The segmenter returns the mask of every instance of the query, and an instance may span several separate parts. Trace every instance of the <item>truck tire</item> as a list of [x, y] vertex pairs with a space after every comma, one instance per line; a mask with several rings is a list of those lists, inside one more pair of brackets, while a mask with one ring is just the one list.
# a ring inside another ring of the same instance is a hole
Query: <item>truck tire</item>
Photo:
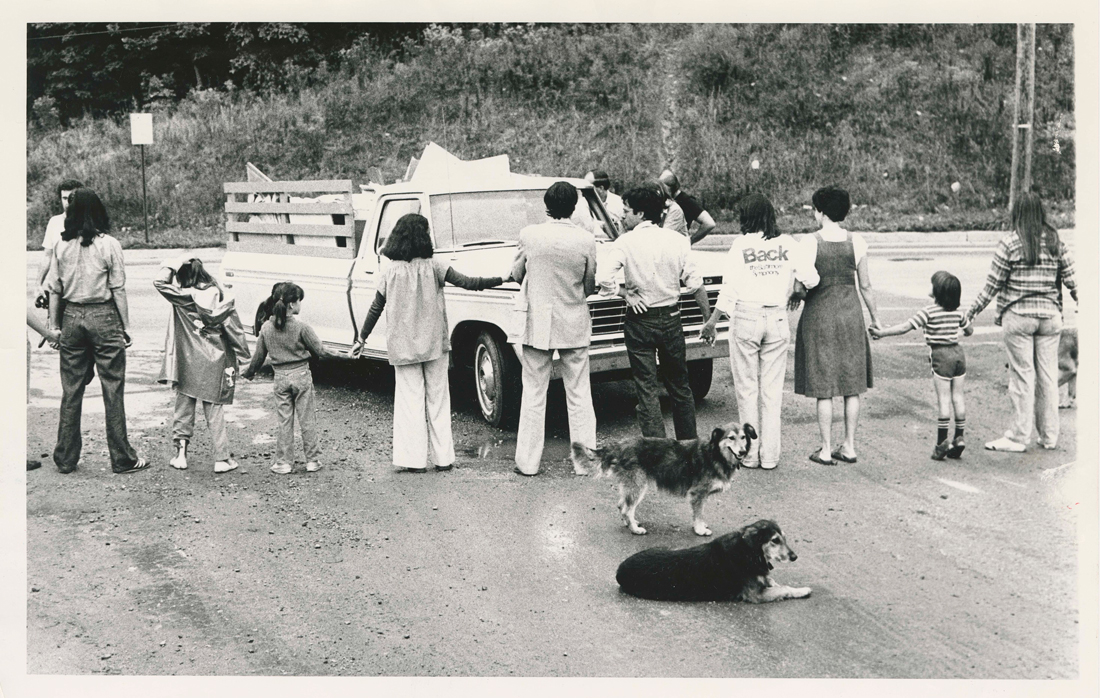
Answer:
[[711, 387], [713, 375], [713, 359], [708, 358], [688, 362], [689, 384], [692, 391], [695, 402], [701, 403], [708, 393]]
[[473, 371], [474, 389], [478, 405], [485, 420], [494, 427], [513, 428], [518, 422], [522, 388], [520, 364], [513, 351], [497, 334], [482, 330], [475, 342], [473, 352]]

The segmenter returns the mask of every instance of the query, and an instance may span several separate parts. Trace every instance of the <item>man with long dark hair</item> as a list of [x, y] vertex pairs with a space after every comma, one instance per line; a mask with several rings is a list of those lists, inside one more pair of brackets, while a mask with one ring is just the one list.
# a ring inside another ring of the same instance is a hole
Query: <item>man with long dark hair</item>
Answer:
[[127, 473], [148, 468], [146, 461], [137, 454], [128, 441], [124, 403], [127, 336], [129, 320], [125, 288], [125, 272], [121, 246], [109, 233], [110, 223], [105, 207], [93, 190], [80, 188], [72, 192], [61, 239], [55, 246], [47, 279], [50, 296], [50, 329], [60, 329], [60, 366], [63, 391], [54, 461], [62, 473], [71, 473], [77, 468], [82, 446], [80, 429], [82, 402], [90, 362], [94, 360], [100, 376], [105, 410], [107, 440], [113, 472]]
[[[571, 442], [595, 448], [596, 426], [589, 381], [589, 350], [592, 326], [586, 298], [595, 291], [596, 245], [593, 234], [572, 224], [570, 220], [579, 198], [576, 188], [568, 182], [558, 181], [549, 188], [544, 196], [549, 221], [522, 229], [512, 270], [512, 278], [524, 284], [527, 312], [521, 340], [522, 398], [515, 461], [517, 474], [532, 476], [538, 473], [544, 444], [546, 396], [555, 349], [559, 354], [566, 393]], [[575, 473], [583, 474], [587, 469], [574, 462]]]

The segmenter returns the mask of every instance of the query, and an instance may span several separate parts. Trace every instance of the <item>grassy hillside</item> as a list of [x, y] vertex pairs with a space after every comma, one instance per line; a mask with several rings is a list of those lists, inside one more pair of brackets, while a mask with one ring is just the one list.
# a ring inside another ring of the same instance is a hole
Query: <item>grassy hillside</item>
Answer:
[[[1015, 26], [763, 25], [524, 25], [480, 27], [433, 26], [397, 52], [383, 54], [366, 39], [345, 53], [338, 69], [310, 77], [314, 87], [263, 95], [226, 87], [193, 92], [179, 103], [164, 103], [154, 111], [155, 144], [146, 148], [150, 227], [160, 244], [220, 241], [222, 182], [243, 179], [246, 160], [278, 179], [349, 178], [364, 183], [376, 169], [392, 182], [431, 139], [465, 159], [509, 153], [515, 171], [578, 176], [595, 166], [609, 171], [618, 190], [653, 177], [670, 164], [720, 221], [747, 191], [763, 191], [783, 210], [783, 225], [794, 233], [813, 221], [802, 209], [817, 186], [836, 182], [849, 188], [857, 205], [851, 226], [867, 230], [989, 228], [1003, 225], [1009, 178], [1015, 56]], [[28, 134], [28, 245], [37, 245], [46, 220], [57, 209], [53, 188], [62, 177], [78, 177], [102, 194], [124, 238], [142, 237], [141, 179], [138, 148], [129, 144], [129, 120], [85, 119], [64, 130], [33, 128]], [[1075, 176], [1072, 27], [1041, 25], [1038, 31], [1034, 165], [1035, 185], [1064, 225], [1072, 223]]]

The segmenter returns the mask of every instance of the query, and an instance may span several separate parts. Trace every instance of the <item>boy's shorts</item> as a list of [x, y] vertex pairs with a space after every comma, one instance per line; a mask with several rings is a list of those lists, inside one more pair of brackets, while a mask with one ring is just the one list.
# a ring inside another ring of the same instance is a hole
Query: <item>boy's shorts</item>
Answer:
[[966, 362], [964, 350], [957, 344], [950, 345], [930, 345], [930, 364], [934, 376], [947, 380], [966, 375]]

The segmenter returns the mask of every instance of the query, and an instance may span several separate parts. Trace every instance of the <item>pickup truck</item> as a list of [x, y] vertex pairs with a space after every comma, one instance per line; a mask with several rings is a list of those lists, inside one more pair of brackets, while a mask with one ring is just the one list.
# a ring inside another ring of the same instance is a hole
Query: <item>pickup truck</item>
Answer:
[[[406, 213], [419, 213], [429, 220], [436, 252], [463, 274], [507, 277], [521, 228], [545, 220], [544, 192], [554, 182], [566, 179], [576, 186], [581, 196], [573, 220], [594, 233], [600, 250], [612, 242], [616, 231], [593, 187], [584, 180], [522, 175], [502, 172], [481, 176], [453, 176], [413, 176], [410, 181], [361, 187], [356, 193], [350, 181], [240, 182], [225, 184], [228, 244], [221, 268], [226, 287], [235, 292], [246, 331], [256, 334], [251, 324], [252, 310], [269, 295], [273, 283], [291, 279], [306, 291], [300, 318], [314, 328], [328, 351], [349, 357], [351, 346], [373, 299], [379, 271], [388, 260], [378, 253], [397, 220]], [[496, 288], [475, 293], [451, 286], [446, 287], [452, 369], [467, 373], [483, 417], [494, 426], [513, 427], [518, 416], [521, 390], [520, 365], [508, 336], [517, 321], [514, 306], [520, 285], [510, 282]], [[588, 299], [593, 323], [590, 356], [592, 381], [630, 377], [623, 335], [625, 300], [596, 295]], [[711, 347], [697, 338], [703, 321], [693, 297], [685, 292], [680, 299], [692, 388], [698, 401], [710, 390], [714, 358], [727, 356], [727, 322], [720, 323], [718, 339]], [[713, 308], [720, 290], [722, 253], [694, 251]], [[362, 359], [386, 361], [385, 311], [363, 350]]]

